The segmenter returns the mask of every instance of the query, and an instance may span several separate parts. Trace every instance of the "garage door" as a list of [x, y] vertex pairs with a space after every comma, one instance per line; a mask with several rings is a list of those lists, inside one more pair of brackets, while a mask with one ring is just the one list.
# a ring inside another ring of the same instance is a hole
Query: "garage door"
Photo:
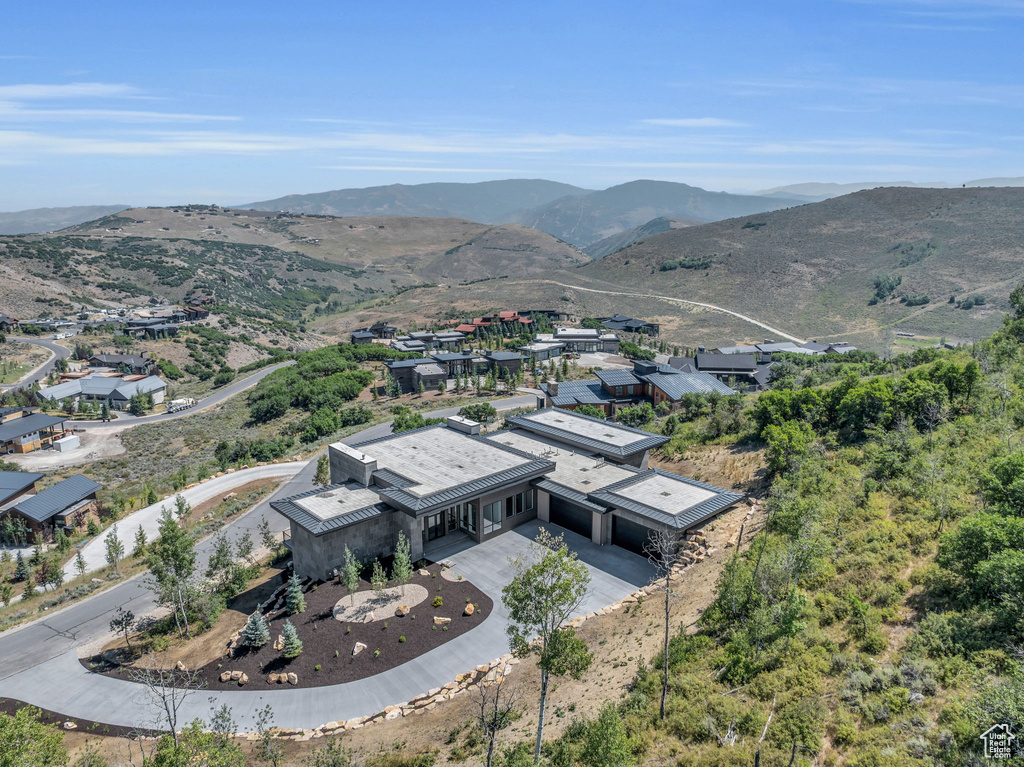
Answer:
[[648, 556], [644, 548], [647, 543], [649, 534], [648, 528], [613, 514], [612, 543], [642, 556]]
[[550, 522], [591, 539], [592, 521], [592, 512], [567, 501], [551, 496], [550, 501]]

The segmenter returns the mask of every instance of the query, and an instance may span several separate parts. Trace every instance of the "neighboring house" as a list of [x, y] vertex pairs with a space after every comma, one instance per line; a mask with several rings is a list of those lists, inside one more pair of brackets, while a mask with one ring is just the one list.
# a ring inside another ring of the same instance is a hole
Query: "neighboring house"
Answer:
[[648, 322], [617, 314], [610, 317], [598, 318], [602, 325], [609, 330], [656, 336], [660, 335], [660, 324]]
[[647, 401], [656, 406], [662, 403], [675, 404], [684, 396], [690, 394], [717, 394], [725, 396], [737, 393], [712, 375], [699, 372], [685, 372], [660, 363], [645, 361], [634, 361], [633, 371], [617, 369], [597, 371], [597, 380], [543, 383], [540, 387], [544, 394], [544, 405], [572, 411], [583, 404], [598, 407], [609, 417], [614, 416], [619, 408], [633, 405], [640, 401]]
[[565, 343], [550, 341], [552, 342], [534, 342], [517, 348], [521, 352], [524, 358], [535, 363], [549, 360], [554, 358], [560, 356], [565, 349]]
[[15, 500], [0, 506], [0, 514], [22, 519], [27, 525], [33, 534], [39, 533], [45, 540], [51, 540], [56, 529], [61, 528], [71, 531], [78, 531], [86, 524], [89, 517], [98, 515], [99, 507], [96, 494], [101, 485], [80, 474], [76, 474], [33, 495], [23, 494]]
[[576, 320], [575, 316], [568, 312], [563, 310], [545, 309], [530, 309], [528, 310], [522, 310], [518, 313], [522, 316], [539, 315], [546, 317], [549, 322], [571, 322]]
[[422, 341], [413, 339], [409, 336], [400, 336], [390, 341], [390, 347], [398, 352], [408, 353], [412, 352], [424, 354], [428, 349], [427, 344]]
[[55, 407], [66, 399], [76, 404], [82, 402], [99, 403], [106, 402], [113, 409], [126, 410], [132, 397], [138, 394], [152, 394], [154, 404], [161, 404], [165, 399], [167, 383], [156, 376], [137, 376], [125, 377], [94, 374], [41, 389], [37, 393], [37, 397], [47, 401]]
[[412, 393], [418, 391], [418, 384], [421, 379], [417, 374], [416, 370], [417, 366], [438, 365], [435, 361], [429, 358], [417, 358], [419, 359], [396, 360], [385, 360], [383, 364], [398, 385], [401, 393]]
[[466, 337], [463, 333], [455, 331], [444, 331], [436, 334], [434, 347], [439, 349], [450, 350], [459, 348], [466, 342]]
[[21, 498], [35, 492], [35, 484], [46, 475], [41, 474], [15, 471], [0, 471], [0, 510]]
[[289, 520], [294, 567], [300, 577], [331, 579], [343, 562], [346, 547], [362, 562], [392, 554], [400, 531], [410, 541], [413, 561], [426, 557], [454, 536], [481, 543], [535, 519], [573, 531], [600, 545], [617, 545], [642, 555], [651, 531], [669, 529], [681, 533], [696, 527], [742, 499], [740, 495], [669, 473], [647, 468], [650, 450], [665, 443], [668, 438], [555, 409], [547, 409], [507, 419], [509, 428], [483, 438], [479, 424], [456, 416], [436, 425], [351, 446], [339, 442], [328, 447], [332, 485], [271, 503], [272, 507]]
[[603, 333], [599, 330], [586, 328], [556, 327], [554, 333], [549, 334], [543, 333], [536, 334], [533, 339], [535, 343], [563, 343], [565, 352], [582, 353], [605, 352], [617, 354], [619, 350], [619, 339], [617, 335], [609, 333]]
[[119, 370], [124, 366], [129, 374], [142, 375], [148, 375], [155, 366], [155, 361], [144, 353], [140, 355], [126, 354], [95, 354], [88, 359], [90, 367], [108, 368]]
[[352, 344], [362, 344], [373, 343], [376, 338], [374, 334], [367, 330], [359, 330], [351, 333], [350, 339]]
[[125, 335], [137, 338], [144, 337], [154, 339], [174, 337], [178, 334], [180, 327], [177, 323], [169, 322], [164, 318], [153, 317], [128, 320], [122, 330]]
[[19, 328], [19, 320], [16, 318], [0, 312], [0, 332], [6, 333], [14, 331]]
[[779, 352], [819, 356], [830, 353], [838, 353], [843, 354], [854, 351], [858, 348], [842, 341], [824, 343], [809, 341], [799, 345], [793, 342], [775, 342], [767, 341], [761, 344], [720, 347], [715, 350], [718, 354], [728, 355], [741, 354], [769, 354]]
[[692, 366], [699, 372], [707, 373], [721, 380], [735, 380], [738, 385], [760, 388], [766, 386], [770, 379], [770, 367], [772, 366], [770, 354], [761, 351], [756, 354], [729, 354], [698, 352], [691, 361]]
[[433, 360], [446, 369], [448, 378], [472, 375], [486, 369], [487, 363], [484, 358], [470, 351], [461, 351], [459, 352], [444, 352], [431, 355]]
[[519, 372], [522, 366], [523, 356], [517, 352], [497, 351], [489, 351], [485, 350], [481, 354], [487, 364], [488, 368], [492, 370], [500, 377], [503, 375], [512, 376]]
[[0, 408], [0, 453], [26, 453], [52, 446], [53, 441], [65, 435], [64, 424], [66, 417], [48, 415], [36, 412], [38, 408]]

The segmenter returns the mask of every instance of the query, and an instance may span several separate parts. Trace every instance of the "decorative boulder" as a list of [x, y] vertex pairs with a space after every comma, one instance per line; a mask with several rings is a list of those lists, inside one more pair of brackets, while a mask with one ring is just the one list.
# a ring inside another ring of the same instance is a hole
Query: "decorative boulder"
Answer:
[[77, 724], [72, 721], [65, 721], [62, 727], [66, 730], [72, 730], [77, 729]]
[[249, 679], [247, 675], [243, 672], [240, 676], [237, 682], [239, 686], [243, 686], [248, 683]]
[[284, 639], [282, 635], [279, 635], [275, 641], [272, 648], [276, 651], [282, 651], [284, 648]]
[[473, 615], [475, 612], [475, 607], [473, 603], [467, 603], [464, 611], [464, 615], [469, 616]]
[[451, 623], [451, 618], [447, 617], [435, 616], [433, 619], [433, 623], [436, 625], [443, 625]]
[[187, 671], [187, 669], [185, 665], [182, 661], [178, 661], [175, 665], [175, 668], [179, 671]]
[[417, 571], [420, 576], [427, 577], [431, 574], [429, 572], [426, 568], [422, 568]]
[[356, 642], [356, 643], [352, 652], [352, 655], [355, 656], [357, 655], [367, 648], [367, 645], [361, 642]]
[[293, 673], [287, 673], [287, 679], [288, 683], [292, 685], [298, 685], [298, 679], [297, 674]]
[[219, 681], [225, 683], [231, 681], [232, 673], [226, 671], [220, 674]]
[[232, 681], [239, 681], [243, 674], [243, 672], [235, 670], [231, 672], [230, 677]]
[[410, 608], [406, 605], [402, 605], [395, 609], [395, 617], [405, 617], [410, 613]]

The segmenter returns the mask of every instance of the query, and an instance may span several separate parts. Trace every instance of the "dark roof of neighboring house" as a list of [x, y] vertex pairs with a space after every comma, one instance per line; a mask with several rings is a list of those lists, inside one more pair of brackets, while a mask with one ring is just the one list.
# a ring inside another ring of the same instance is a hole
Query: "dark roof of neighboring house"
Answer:
[[94, 354], [88, 360], [97, 360], [108, 366], [116, 366], [122, 363], [134, 367], [144, 367], [152, 363], [151, 359], [139, 355], [123, 354]]
[[484, 351], [482, 355], [485, 359], [495, 361], [509, 361], [520, 360], [522, 359], [522, 355], [516, 352], [498, 351]]
[[356, 338], [376, 338], [375, 334], [369, 331], [355, 331], [351, 333], [351, 337]]
[[[608, 394], [598, 379], [593, 379], [584, 381], [568, 381], [560, 383], [557, 395], [550, 395], [552, 403], [556, 406], [566, 406], [578, 404], [602, 404], [617, 400], [612, 395]], [[545, 393], [549, 393], [549, 386], [546, 382], [539, 385]]]
[[51, 416], [40, 413], [35, 413], [28, 416], [14, 419], [0, 425], [0, 443], [6, 442], [30, 433], [53, 426], [67, 420], [67, 416]]
[[394, 368], [399, 368], [416, 367], [417, 365], [434, 362], [433, 360], [428, 358], [416, 358], [418, 359], [396, 360], [385, 360], [384, 363], [389, 369]]
[[451, 361], [476, 359], [477, 355], [468, 351], [462, 351], [460, 352], [439, 353], [431, 355], [434, 360], [446, 362]]
[[697, 372], [694, 366], [691, 358], [683, 357], [669, 357], [669, 366], [682, 372]]
[[692, 373], [675, 372], [673, 373], [657, 373], [644, 376], [644, 380], [659, 389], [673, 401], [678, 400], [685, 394], [708, 394], [714, 392], [724, 395], [736, 394], [736, 392], [713, 376], [707, 373], [698, 372]]
[[2, 471], [0, 474], [0, 504], [4, 503], [11, 498], [27, 489], [45, 476], [42, 474], [13, 471]]
[[[678, 475], [656, 469], [651, 469], [589, 494], [589, 497], [611, 506], [627, 510], [654, 521], [681, 530], [689, 529], [726, 508], [742, 500], [742, 496], [734, 492]], [[655, 475], [659, 475], [715, 493], [715, 495], [677, 514], [670, 513], [618, 494], [616, 491], [646, 480]]]
[[0, 417], [6, 416], [16, 412], [33, 412], [39, 409], [35, 407], [25, 407], [19, 406], [17, 407], [0, 407]]
[[598, 379], [608, 386], [628, 386], [641, 384], [641, 381], [630, 370], [616, 369], [609, 370], [600, 370], [596, 372]]
[[80, 474], [75, 474], [67, 479], [15, 504], [11, 508], [21, 514], [38, 522], [43, 522], [64, 510], [80, 502], [100, 489], [101, 485]]
[[705, 370], [731, 371], [753, 373], [757, 367], [757, 360], [753, 354], [732, 354], [696, 353], [695, 364], [698, 371]]

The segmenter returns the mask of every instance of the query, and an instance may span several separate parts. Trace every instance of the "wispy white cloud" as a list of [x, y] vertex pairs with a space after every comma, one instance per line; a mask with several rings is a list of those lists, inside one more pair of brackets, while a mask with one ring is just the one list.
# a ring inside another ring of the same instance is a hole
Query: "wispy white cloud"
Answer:
[[21, 101], [86, 98], [117, 98], [141, 95], [139, 89], [126, 84], [90, 82], [85, 83], [51, 84], [26, 84], [0, 85], [0, 100]]
[[197, 122], [212, 121], [235, 121], [239, 119], [235, 116], [213, 115], [131, 110], [62, 108], [54, 109], [29, 108], [14, 102], [0, 102], [0, 121], [15, 122], [44, 122], [90, 120], [123, 123]]
[[704, 117], [702, 118], [654, 118], [641, 120], [646, 124], [673, 127], [698, 128], [729, 127], [747, 127], [747, 123], [726, 119], [710, 117]]

